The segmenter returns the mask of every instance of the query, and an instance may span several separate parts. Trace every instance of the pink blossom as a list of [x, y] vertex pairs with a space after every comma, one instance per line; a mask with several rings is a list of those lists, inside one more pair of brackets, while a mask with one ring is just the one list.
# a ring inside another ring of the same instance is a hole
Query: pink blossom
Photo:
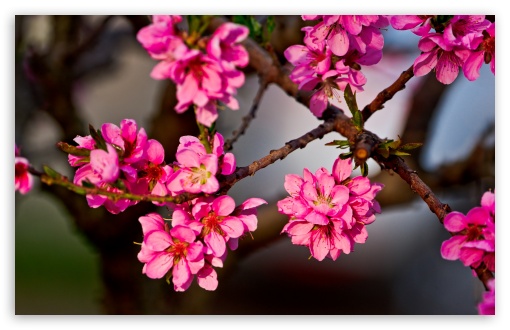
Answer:
[[169, 178], [173, 173], [173, 169], [169, 166], [164, 164], [164, 155], [165, 157], [163, 146], [156, 140], [151, 139], [147, 141], [144, 157], [146, 160], [136, 164], [138, 180], [138, 188], [144, 194], [149, 193], [160, 196], [165, 196], [169, 195], [169, 191], [167, 190], [166, 183]]
[[167, 189], [176, 193], [184, 192], [197, 193], [201, 192], [208, 193], [215, 193], [219, 188], [219, 184], [216, 175], [218, 168], [218, 157], [213, 154], [205, 154], [201, 155], [190, 149], [184, 149], [176, 153], [176, 157], [180, 167], [168, 180]]
[[230, 238], [237, 238], [244, 234], [244, 226], [242, 221], [238, 218], [231, 215], [235, 209], [235, 202], [232, 197], [225, 195], [213, 199], [209, 198], [205, 199], [199, 199], [192, 208], [193, 220], [187, 225], [202, 234], [207, 249], [206, 254], [212, 254], [213, 256], [220, 257], [226, 253], [226, 244]]
[[483, 300], [478, 305], [478, 311], [480, 315], [495, 315], [495, 303], [496, 305], [495, 296], [495, 279], [492, 279], [488, 281], [487, 285], [489, 288], [489, 292], [487, 292], [483, 293]]
[[445, 42], [453, 46], [462, 46], [470, 50], [474, 49], [478, 46], [482, 32], [488, 28], [491, 24], [485, 17], [484, 15], [456, 15], [451, 19], [450, 19], [443, 32], [443, 37]]
[[[15, 191], [19, 191], [22, 194], [26, 194], [32, 189], [33, 185], [33, 177], [28, 170], [30, 165], [27, 159], [23, 157], [17, 156], [15, 158]], [[18, 153], [19, 155], [19, 150]]]
[[228, 22], [223, 24], [217, 29], [215, 31], [209, 40], [207, 46], [207, 53], [212, 57], [220, 61], [225, 68], [232, 69], [236, 67], [245, 67], [248, 63], [249, 58], [246, 49], [239, 43], [248, 37], [249, 29], [242, 25]]
[[[78, 145], [77, 149], [85, 149], [92, 150], [96, 148], [95, 142], [93, 138], [89, 135], [84, 137], [78, 135], [73, 139]], [[86, 157], [71, 155], [73, 154], [68, 154], [68, 161], [70, 165], [74, 167], [84, 165], [82, 164], [87, 163], [91, 160], [89, 159], [84, 158]]]
[[495, 74], [495, 23], [492, 23], [490, 27], [483, 32], [483, 39], [480, 43], [477, 49], [472, 52], [466, 60], [463, 66], [463, 70], [464, 74], [468, 80], [472, 81], [478, 79], [480, 70], [483, 63], [490, 64], [490, 68], [493, 74]]
[[333, 174], [329, 173], [325, 168], [321, 168], [312, 174], [308, 169], [304, 169], [302, 178], [294, 174], [286, 175], [284, 187], [291, 196], [277, 202], [279, 212], [288, 215], [290, 219], [283, 229], [291, 238], [293, 244], [308, 246], [313, 257], [320, 261], [328, 256], [335, 261], [342, 252], [348, 254], [353, 251], [355, 243], [364, 243], [368, 236], [365, 225], [372, 223], [375, 218], [374, 214], [380, 212], [379, 204], [373, 199], [383, 186], [379, 184], [371, 184], [367, 178], [358, 177], [353, 179], [348, 178], [352, 172], [352, 161], [337, 159], [333, 166]]
[[451, 238], [443, 242], [441, 248], [441, 254], [444, 259], [451, 260], [461, 260], [465, 266], [478, 267], [483, 262], [490, 271], [495, 271], [495, 227], [494, 200], [493, 195], [485, 194], [482, 200], [484, 205], [472, 208], [466, 215], [455, 211], [448, 214], [444, 220], [444, 225], [447, 230], [453, 234]]
[[144, 151], [146, 147], [147, 139], [147, 135], [144, 128], [141, 128], [137, 133], [137, 125], [135, 120], [131, 119], [123, 119], [121, 122], [119, 127], [111, 123], [106, 123], [101, 126], [101, 132], [103, 137], [106, 142], [117, 146], [122, 150], [121, 161], [128, 164], [134, 163], [142, 159], [144, 155]]
[[[119, 161], [117, 153], [115, 149], [109, 144], [107, 144], [107, 151], [100, 149], [95, 149], [90, 152], [90, 162], [91, 168], [95, 175], [90, 177], [92, 183], [96, 184], [99, 183], [110, 183], [114, 182], [118, 179], [119, 175]], [[94, 180], [97, 179], [98, 181]]]
[[444, 84], [451, 84], [457, 77], [460, 69], [463, 65], [470, 53], [470, 51], [461, 47], [453, 46], [443, 43], [442, 34], [436, 33], [423, 38], [419, 42], [418, 46], [424, 52], [414, 61], [414, 74], [417, 76], [422, 76], [428, 73], [435, 68], [437, 80]]
[[[196, 236], [192, 229], [181, 226], [177, 226], [169, 230], [165, 227], [162, 228], [160, 224], [163, 221], [158, 214], [152, 212], [149, 217], [156, 220], [156, 226], [152, 226], [153, 230], [150, 230], [144, 233], [144, 240], [138, 258], [144, 265], [142, 272], [152, 279], [161, 278], [171, 271], [172, 280], [175, 291], [184, 291], [190, 287], [194, 276], [204, 267], [203, 245], [200, 241], [196, 241]], [[146, 222], [147, 218], [141, 221], [141, 223]]]
[[[224, 144], [224, 138], [220, 133], [216, 132], [212, 139], [213, 140], [208, 142], [212, 145], [212, 154], [216, 155], [219, 161], [218, 166], [222, 175], [227, 175], [231, 174], [235, 171], [236, 167], [236, 163], [235, 156], [231, 153], [225, 153], [223, 148]], [[207, 154], [207, 152], [204, 146], [197, 137], [191, 136], [183, 136], [179, 139], [180, 143], [177, 149], [177, 153], [185, 149], [189, 149], [201, 156]]]

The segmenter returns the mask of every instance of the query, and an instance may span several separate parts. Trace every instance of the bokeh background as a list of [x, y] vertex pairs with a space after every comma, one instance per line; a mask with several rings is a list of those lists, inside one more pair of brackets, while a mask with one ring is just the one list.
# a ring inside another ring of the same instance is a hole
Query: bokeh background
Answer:
[[[241, 241], [239, 249], [229, 253], [225, 267], [219, 270], [219, 288], [213, 292], [202, 290], [195, 282], [186, 293], [177, 293], [162, 280], [152, 280], [141, 274], [142, 265], [136, 258], [142, 238], [138, 217], [155, 209], [152, 205], [140, 204], [119, 215], [111, 215], [101, 208], [93, 210], [87, 207], [85, 198], [59, 188], [37, 185], [29, 195], [15, 194], [15, 314], [416, 314], [475, 314], [484, 287], [462, 263], [443, 260], [439, 252], [440, 244], [450, 236], [420, 198], [395, 174], [380, 170], [376, 163], [370, 163], [370, 178], [387, 186], [378, 196], [383, 211], [368, 228], [369, 238], [365, 244], [357, 244], [353, 253], [341, 256], [335, 261], [309, 259], [308, 248], [292, 245], [288, 236], [279, 234], [287, 219], [277, 212], [276, 201], [287, 196], [282, 184], [286, 173], [302, 174], [304, 166], [314, 171], [320, 167], [331, 168], [339, 150], [324, 144], [340, 137], [332, 133], [237, 184], [230, 192], [238, 203], [255, 196], [266, 199], [270, 204], [260, 208], [258, 229], [251, 238]], [[105, 122], [119, 123], [122, 118], [132, 118], [165, 145], [167, 162], [172, 162], [179, 135], [197, 134], [192, 113], [177, 115], [173, 109], [176, 88], [169, 82], [152, 80], [148, 75], [155, 63], [136, 40], [136, 31], [149, 22], [146, 16], [15, 16], [15, 141], [36, 169], [46, 164], [72, 177], [66, 155], [56, 149], [56, 141], [71, 141], [77, 135], [86, 135], [88, 124], [98, 127]], [[439, 84], [433, 75], [412, 78], [408, 85], [367, 122], [366, 127], [380, 136], [395, 139], [399, 136], [406, 142], [423, 142], [425, 146], [406, 158], [442, 201], [463, 213], [478, 204], [484, 191], [495, 188], [495, 77], [485, 65], [477, 82], [469, 82], [461, 75], [449, 87]], [[320, 123], [308, 110], [291, 99], [276, 86], [270, 86], [264, 95], [254, 122], [234, 146], [238, 166], [244, 166], [312, 129]], [[418, 54], [417, 37], [408, 31], [398, 32], [390, 28], [386, 31], [383, 61], [378, 66], [362, 68], [368, 80], [364, 93], [358, 94], [358, 104], [363, 107], [411, 65]], [[240, 111], [221, 111], [217, 129], [228, 139], [248, 112], [258, 87], [257, 75], [247, 67], [246, 83], [238, 92]], [[302, 42], [300, 16], [276, 16], [276, 28], [270, 43], [284, 64], [282, 53], [290, 45]]]

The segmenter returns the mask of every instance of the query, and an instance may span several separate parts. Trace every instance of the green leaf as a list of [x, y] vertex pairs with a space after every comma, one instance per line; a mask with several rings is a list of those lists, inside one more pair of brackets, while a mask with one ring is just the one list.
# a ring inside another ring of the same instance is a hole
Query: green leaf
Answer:
[[363, 117], [361, 111], [358, 111], [353, 114], [353, 124], [360, 130], [364, 129], [363, 128]]
[[46, 175], [53, 179], [60, 180], [62, 177], [62, 175], [48, 166], [44, 165], [43, 164], [43, 169]]
[[423, 146], [423, 143], [407, 143], [399, 148], [399, 150], [403, 151], [407, 151], [415, 149], [420, 147]]
[[105, 151], [107, 151], [106, 143], [102, 135], [100, 130], [96, 130], [93, 126], [89, 124], [89, 131], [91, 136], [94, 140], [96, 143], [96, 147]]
[[83, 187], [88, 188], [96, 188], [96, 186], [94, 184], [87, 180], [83, 180], [81, 183]]
[[343, 153], [339, 155], [340, 159], [344, 160], [352, 157], [352, 152], [347, 152], [349, 153]]
[[74, 146], [64, 142], [57, 142], [57, 147], [64, 152], [70, 154], [77, 156], [82, 156], [87, 157], [91, 154], [90, 153], [91, 150], [79, 147]]
[[391, 153], [392, 155], [401, 156], [408, 156], [411, 154], [397, 150], [393, 151], [392, 149]]
[[344, 97], [347, 105], [353, 116], [354, 116], [355, 113], [359, 111], [356, 100], [355, 95], [355, 93], [353, 93], [351, 88], [349, 84], [348, 83], [344, 91]]
[[348, 140], [335, 140], [331, 142], [324, 144], [327, 146], [338, 146], [340, 148], [345, 148], [350, 146], [350, 144]]
[[364, 177], [368, 176], [368, 166], [366, 162], [365, 162], [361, 164], [360, 167], [361, 173], [363, 177], [364, 175]]
[[377, 153], [384, 157], [384, 158], [388, 158], [390, 154], [390, 152], [388, 148], [378, 148], [377, 151]]
[[344, 91], [344, 98], [349, 109], [353, 117], [352, 118], [353, 124], [359, 129], [357, 130], [362, 130], [363, 128], [363, 118], [362, 114], [359, 110], [357, 104], [356, 97], [356, 93], [353, 93], [351, 88], [349, 84], [348, 83]]

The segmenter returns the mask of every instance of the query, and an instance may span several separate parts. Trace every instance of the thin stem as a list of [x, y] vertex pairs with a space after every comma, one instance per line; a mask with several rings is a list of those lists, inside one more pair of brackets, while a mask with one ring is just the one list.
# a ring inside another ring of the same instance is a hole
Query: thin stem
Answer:
[[371, 103], [364, 107], [362, 111], [363, 119], [365, 122], [370, 118], [372, 114], [384, 107], [384, 103], [389, 100], [398, 92], [402, 90], [406, 87], [405, 84], [414, 76], [413, 65], [400, 75], [397, 80], [388, 87], [382, 90]]
[[100, 195], [105, 196], [114, 201], [117, 201], [121, 199], [126, 199], [135, 201], [156, 202], [166, 203], [167, 202], [179, 204], [204, 195], [184, 193], [174, 197], [170, 196], [160, 196], [148, 194], [144, 195], [135, 194], [124, 192], [114, 192], [98, 187], [87, 187], [74, 184], [67, 177], [60, 175], [54, 176], [50, 176], [44, 173], [38, 171], [32, 168], [29, 168], [29, 172], [34, 175], [40, 177], [40, 181], [48, 185], [48, 186], [55, 185], [61, 186], [80, 195]]
[[232, 150], [232, 146], [238, 139], [242, 135], [243, 135], [253, 119], [255, 118], [256, 112], [258, 108], [261, 101], [262, 97], [268, 86], [268, 83], [261, 79], [259, 83], [259, 88], [256, 94], [249, 112], [246, 116], [243, 117], [241, 126], [233, 132], [233, 136], [225, 142], [224, 146], [224, 150], [227, 151]]

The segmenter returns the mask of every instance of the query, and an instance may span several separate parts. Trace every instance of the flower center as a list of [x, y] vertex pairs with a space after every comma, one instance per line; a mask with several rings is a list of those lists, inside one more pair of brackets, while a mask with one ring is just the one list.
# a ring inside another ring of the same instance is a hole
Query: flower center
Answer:
[[27, 166], [25, 164], [21, 163], [17, 163], [16, 165], [15, 163], [15, 177], [18, 178], [19, 178], [24, 175], [27, 171]]

